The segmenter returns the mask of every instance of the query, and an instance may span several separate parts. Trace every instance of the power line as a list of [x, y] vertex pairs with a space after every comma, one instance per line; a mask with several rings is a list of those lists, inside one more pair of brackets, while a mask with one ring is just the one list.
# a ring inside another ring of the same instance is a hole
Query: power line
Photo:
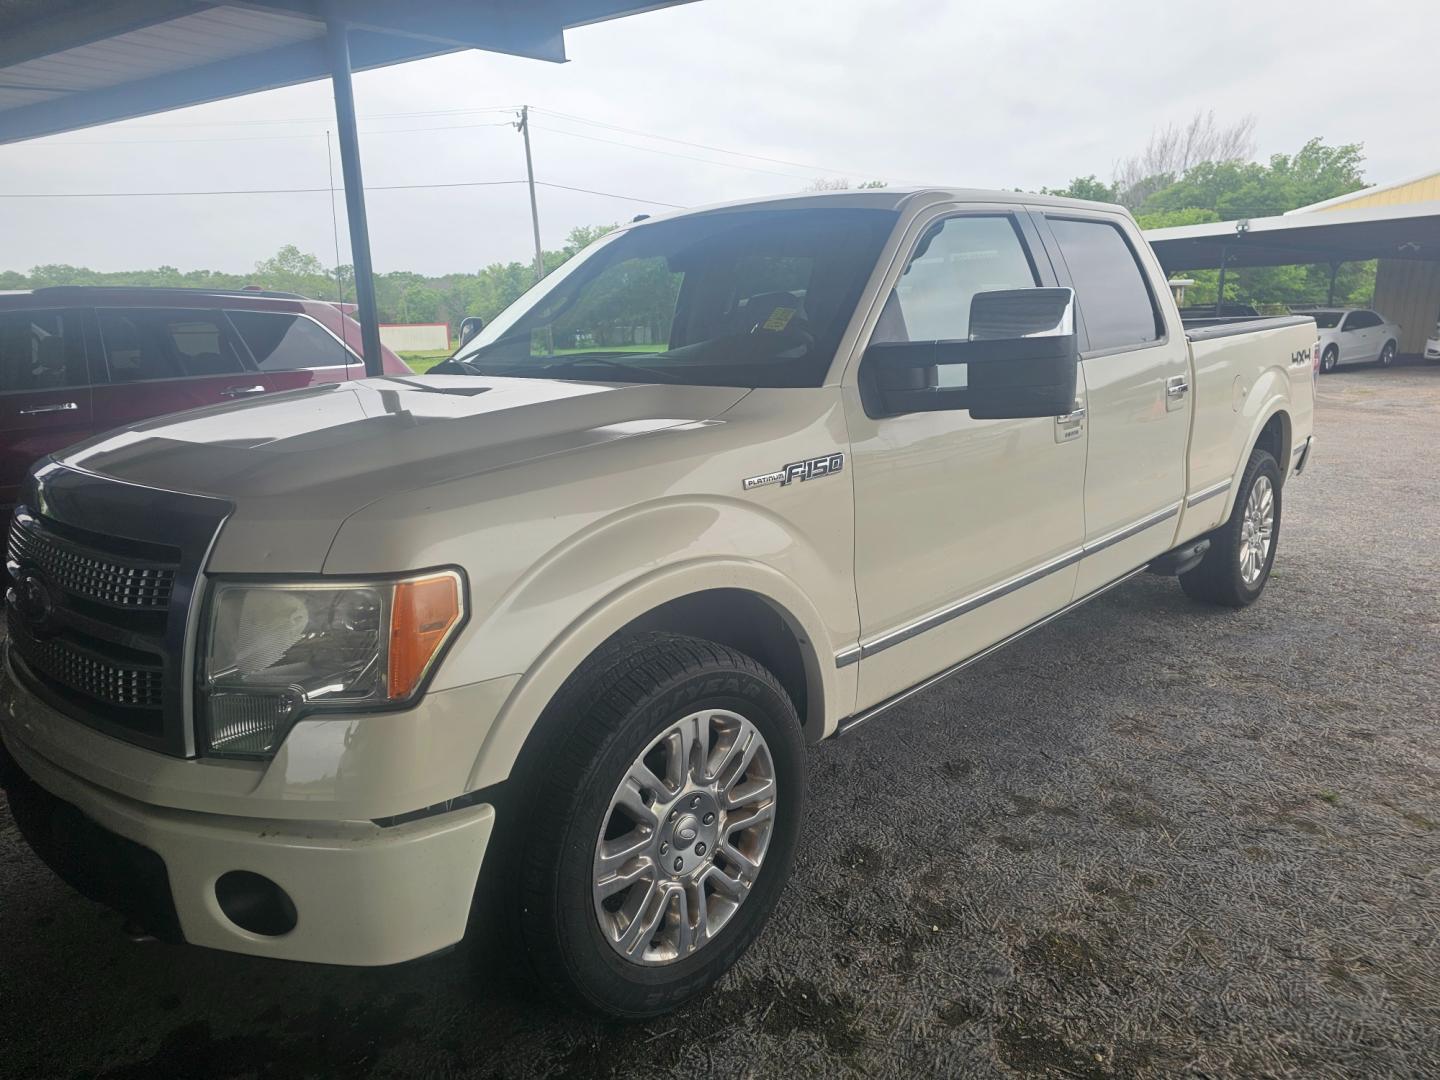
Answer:
[[[327, 137], [325, 132], [314, 133], [189, 138], [185, 139], [136, 139], [80, 140], [60, 142], [45, 142], [33, 144], [46, 148], [63, 148], [77, 146], [177, 145], [264, 141], [299, 140], [319, 140]], [[384, 129], [359, 133], [366, 138], [389, 135], [428, 132], [469, 130], [512, 126], [507, 120], [472, 124], [456, 124], [410, 128]]]
[[672, 203], [591, 189], [537, 180], [535, 184], [539, 186], [606, 197], [616, 199], [677, 209], [688, 209], [685, 205]]
[[[846, 170], [826, 168], [812, 164], [734, 150], [709, 144], [705, 144], [626, 127], [540, 107], [532, 107], [532, 111], [561, 119], [645, 138], [657, 140], [709, 151], [803, 169], [813, 172], [830, 173], [836, 175], [872, 175], [863, 170]], [[895, 179], [881, 176], [881, 179]]]
[[784, 173], [773, 170], [704, 158], [651, 147], [638, 146], [632, 143], [569, 131], [544, 125], [532, 125], [535, 129], [574, 138], [614, 145], [633, 150], [754, 173], [760, 173], [792, 179], [808, 180], [814, 177], [802, 174]]
[[[333, 189], [326, 187], [125, 192], [50, 192], [0, 193], [0, 199], [51, 199], [196, 197], [295, 194], [329, 194]], [[524, 179], [507, 180], [442, 182], [415, 184], [366, 185], [365, 192], [446, 189], [523, 185], [528, 182]], [[536, 185], [669, 208], [685, 208], [680, 205], [659, 200], [537, 180]]]
[[[146, 123], [133, 125], [138, 128], [257, 126], [298, 123], [334, 123], [334, 116], [240, 120], [226, 120]], [[366, 115], [358, 118], [364, 120], [414, 118], [433, 116], [483, 114], [488, 113], [509, 113], [515, 111], [515, 106], [441, 110], [424, 110]]]

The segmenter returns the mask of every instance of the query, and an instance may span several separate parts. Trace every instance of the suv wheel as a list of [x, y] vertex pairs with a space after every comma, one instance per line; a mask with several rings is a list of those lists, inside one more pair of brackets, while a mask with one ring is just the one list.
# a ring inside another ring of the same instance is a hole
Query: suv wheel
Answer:
[[535, 775], [519, 856], [518, 924], [535, 974], [547, 987], [596, 1012], [634, 1019], [667, 1011], [703, 991], [732, 966], [758, 934], [782, 892], [791, 865], [805, 794], [804, 744], [794, 706], [773, 675], [752, 659], [718, 644], [672, 634], [646, 633], [612, 643], [586, 662], [556, 702], [562, 720]]
[[1268, 451], [1257, 448], [1251, 454], [1230, 519], [1210, 536], [1211, 546], [1198, 566], [1178, 577], [1182, 588], [1193, 599], [1222, 606], [1243, 607], [1257, 599], [1265, 587], [1274, 559], [1280, 533], [1282, 503], [1280, 470], [1274, 458]]

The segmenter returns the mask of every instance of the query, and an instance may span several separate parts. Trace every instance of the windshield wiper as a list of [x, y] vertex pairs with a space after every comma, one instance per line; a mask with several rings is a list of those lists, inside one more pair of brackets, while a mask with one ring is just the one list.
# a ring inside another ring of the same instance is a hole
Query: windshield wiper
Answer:
[[487, 374], [470, 360], [451, 356], [432, 366], [427, 373], [440, 374], [454, 374], [477, 375]]
[[642, 373], [667, 382], [680, 382], [679, 377], [670, 372], [631, 363], [619, 362], [600, 355], [582, 355], [569, 358], [563, 361], [542, 366], [539, 370], [544, 374], [556, 371], [573, 369], [587, 365], [596, 365], [627, 372]]

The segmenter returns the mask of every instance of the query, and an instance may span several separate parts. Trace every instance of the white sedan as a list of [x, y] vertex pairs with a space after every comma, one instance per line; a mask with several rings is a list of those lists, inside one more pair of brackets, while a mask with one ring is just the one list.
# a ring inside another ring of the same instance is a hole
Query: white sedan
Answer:
[[1342, 364], [1378, 362], [1383, 367], [1390, 367], [1395, 360], [1401, 328], [1373, 310], [1320, 309], [1306, 312], [1316, 319], [1321, 350], [1320, 372], [1329, 373]]
[[1440, 362], [1440, 322], [1438, 320], [1433, 334], [1427, 342], [1424, 355], [1426, 360], [1432, 363]]

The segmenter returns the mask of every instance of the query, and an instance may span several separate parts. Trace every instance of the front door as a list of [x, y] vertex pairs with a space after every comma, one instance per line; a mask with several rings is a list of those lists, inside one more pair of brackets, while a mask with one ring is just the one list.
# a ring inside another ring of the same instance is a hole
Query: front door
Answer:
[[90, 435], [94, 427], [82, 311], [56, 309], [0, 312], [0, 506], [9, 508], [15, 501], [18, 488], [33, 462]]
[[[858, 710], [874, 705], [1063, 607], [1071, 599], [1077, 554], [1084, 530], [1083, 501], [1086, 432], [1083, 418], [976, 420], [964, 411], [927, 412], [879, 418], [867, 414], [862, 390], [867, 374], [847, 373], [846, 402], [857, 509], [855, 571], [861, 630]], [[977, 292], [1054, 285], [1054, 276], [1028, 215], [1006, 208], [941, 211], [916, 221], [908, 234], [908, 259], [893, 271], [870, 341], [967, 340], [971, 299]], [[962, 367], [944, 369], [947, 380], [964, 378]]]
[[1088, 411], [1089, 439], [1085, 486], [1085, 554], [1077, 583], [1077, 597], [1086, 595], [1142, 565], [1172, 547], [1186, 484], [1187, 453], [1193, 396], [1190, 388], [1189, 347], [1181, 325], [1168, 323], [1152, 283], [1164, 280], [1146, 245], [1128, 218], [1119, 215], [1075, 213], [1045, 210], [1044, 221], [1056, 267], [1075, 291], [1083, 341], [1081, 369]]

